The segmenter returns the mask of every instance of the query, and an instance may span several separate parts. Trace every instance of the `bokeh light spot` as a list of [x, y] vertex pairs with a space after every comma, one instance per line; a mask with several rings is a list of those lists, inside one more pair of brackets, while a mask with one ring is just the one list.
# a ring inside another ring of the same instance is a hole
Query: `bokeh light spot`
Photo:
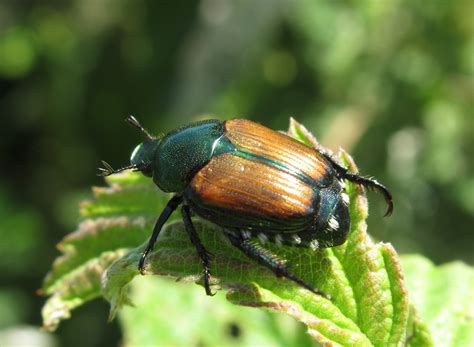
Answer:
[[17, 27], [7, 32], [0, 39], [0, 75], [9, 78], [21, 78], [28, 74], [34, 66], [37, 56], [33, 37], [27, 30]]
[[295, 58], [287, 51], [274, 51], [267, 56], [264, 60], [263, 65], [263, 73], [266, 80], [272, 84], [279, 86], [285, 86], [291, 83], [295, 79], [297, 71], [297, 66]]

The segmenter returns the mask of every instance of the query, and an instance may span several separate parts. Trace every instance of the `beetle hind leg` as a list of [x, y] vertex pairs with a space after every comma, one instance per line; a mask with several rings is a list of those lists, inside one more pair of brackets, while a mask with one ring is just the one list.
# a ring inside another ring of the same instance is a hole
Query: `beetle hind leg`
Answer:
[[346, 179], [354, 183], [359, 184], [370, 189], [374, 189], [382, 194], [388, 206], [386, 211], [385, 216], [391, 215], [393, 211], [393, 205], [392, 196], [388, 189], [383, 185], [374, 179], [362, 176], [351, 172], [337, 163], [331, 156], [326, 153], [322, 153], [326, 159], [330, 162], [335, 169], [337, 173], [337, 177], [341, 179]]
[[191, 212], [189, 206], [183, 205], [181, 210], [184, 224], [186, 230], [193, 245], [194, 245], [203, 265], [203, 277], [205, 290], [207, 295], [210, 296], [216, 295], [210, 290], [210, 261], [212, 254], [206, 250], [201, 241], [192, 222], [191, 216]]
[[369, 178], [358, 175], [348, 171], [342, 175], [342, 178], [346, 179], [354, 183], [359, 184], [370, 189], [376, 190], [382, 194], [387, 204], [387, 208], [386, 212], [384, 216], [390, 216], [393, 211], [393, 203], [392, 196], [388, 189], [373, 178]]
[[280, 258], [269, 250], [264, 248], [258, 243], [238, 237], [231, 233], [226, 233], [226, 234], [233, 246], [241, 250], [245, 255], [271, 270], [277, 277], [284, 277], [291, 280], [314, 293], [322, 296], [331, 301], [331, 297], [322, 291], [313, 287], [292, 273], [288, 268], [285, 261]]

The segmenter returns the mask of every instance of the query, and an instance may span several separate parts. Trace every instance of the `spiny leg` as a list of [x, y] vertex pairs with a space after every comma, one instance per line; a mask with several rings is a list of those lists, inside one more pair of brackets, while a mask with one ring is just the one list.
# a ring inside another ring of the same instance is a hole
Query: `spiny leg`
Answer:
[[170, 216], [182, 202], [182, 197], [175, 194], [169, 201], [166, 206], [161, 213], [154, 227], [152, 235], [146, 248], [142, 254], [139, 263], [138, 268], [141, 274], [144, 274], [144, 266], [145, 260], [147, 256], [152, 250], [161, 230], [163, 226], [169, 218]]
[[264, 248], [259, 244], [255, 243], [250, 240], [245, 240], [231, 234], [226, 234], [232, 244], [239, 249], [250, 258], [256, 261], [262, 265], [268, 268], [278, 277], [284, 277], [295, 282], [305, 288], [316, 294], [331, 300], [331, 297], [319, 289], [316, 289], [299, 278], [291, 272], [289, 270], [284, 261], [279, 258], [269, 250]]
[[386, 211], [385, 216], [391, 215], [393, 211], [393, 205], [392, 196], [388, 189], [383, 185], [378, 182], [374, 179], [361, 176], [350, 171], [338, 164], [331, 156], [326, 153], [322, 153], [327, 160], [331, 162], [332, 166], [334, 167], [338, 175], [338, 178], [346, 179], [354, 183], [359, 184], [368, 188], [375, 189], [379, 191], [383, 195], [386, 202], [388, 206]]
[[181, 210], [184, 224], [186, 230], [193, 245], [194, 245], [203, 265], [204, 273], [204, 285], [206, 293], [209, 297], [215, 295], [210, 288], [210, 266], [209, 266], [211, 255], [205, 248], [202, 244], [192, 222], [191, 216], [191, 212], [189, 206], [183, 205]]

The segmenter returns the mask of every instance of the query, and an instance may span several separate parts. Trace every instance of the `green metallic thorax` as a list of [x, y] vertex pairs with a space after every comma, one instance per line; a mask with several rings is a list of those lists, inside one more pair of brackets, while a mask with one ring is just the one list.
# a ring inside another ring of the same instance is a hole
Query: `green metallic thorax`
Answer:
[[162, 190], [166, 192], [182, 192], [186, 187], [196, 172], [197, 172], [214, 156], [224, 153], [234, 151], [235, 147], [224, 137], [224, 127], [222, 122], [217, 120], [206, 120], [189, 125], [178, 129], [166, 135], [161, 141], [156, 151], [153, 163], [153, 179], [155, 183]]

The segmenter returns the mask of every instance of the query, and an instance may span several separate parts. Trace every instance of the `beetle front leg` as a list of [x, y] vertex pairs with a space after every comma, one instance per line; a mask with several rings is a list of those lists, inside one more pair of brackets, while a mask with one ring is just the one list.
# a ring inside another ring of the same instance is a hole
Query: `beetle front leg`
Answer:
[[245, 240], [233, 234], [226, 234], [232, 244], [239, 249], [250, 258], [256, 261], [262, 265], [268, 268], [278, 277], [284, 277], [293, 281], [303, 287], [318, 295], [321, 295], [331, 301], [331, 297], [319, 289], [316, 289], [299, 278], [290, 271], [283, 260], [279, 258], [269, 250], [264, 248], [259, 244], [255, 243], [250, 240]]
[[206, 293], [209, 297], [215, 295], [210, 288], [210, 259], [212, 255], [207, 251], [200, 240], [198, 235], [192, 222], [191, 216], [191, 212], [189, 206], [183, 205], [181, 210], [184, 224], [187, 232], [192, 243], [195, 247], [198, 254], [201, 260], [204, 270], [204, 285]]
[[169, 201], [166, 206], [163, 210], [158, 219], [154, 227], [152, 235], [146, 248], [142, 254], [139, 263], [138, 268], [141, 274], [144, 275], [144, 266], [145, 260], [147, 256], [152, 250], [162, 228], [171, 215], [182, 202], [182, 197], [175, 194]]
[[346, 179], [354, 183], [359, 184], [365, 187], [375, 189], [379, 191], [383, 195], [386, 202], [388, 206], [386, 211], [385, 216], [391, 215], [393, 211], [393, 205], [392, 196], [388, 189], [383, 185], [374, 179], [362, 176], [351, 172], [337, 163], [331, 156], [326, 153], [321, 152], [326, 159], [330, 162], [335, 169], [337, 173], [338, 178], [342, 179]]

